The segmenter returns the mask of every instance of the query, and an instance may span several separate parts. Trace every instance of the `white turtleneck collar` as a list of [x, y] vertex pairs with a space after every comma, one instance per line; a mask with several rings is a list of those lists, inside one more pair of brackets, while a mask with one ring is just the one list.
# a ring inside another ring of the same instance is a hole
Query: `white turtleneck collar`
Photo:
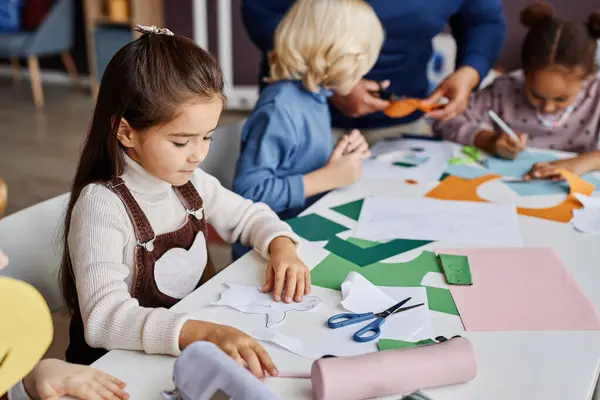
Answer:
[[171, 184], [158, 178], [153, 176], [145, 170], [142, 166], [132, 159], [124, 152], [123, 154], [125, 162], [124, 171], [121, 176], [130, 191], [142, 194], [156, 194], [165, 192], [172, 188]]

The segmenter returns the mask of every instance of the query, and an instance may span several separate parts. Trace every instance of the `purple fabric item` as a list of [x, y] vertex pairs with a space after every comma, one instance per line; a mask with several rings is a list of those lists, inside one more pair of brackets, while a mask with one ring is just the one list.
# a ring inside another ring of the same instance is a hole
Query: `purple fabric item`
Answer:
[[493, 130], [500, 133], [501, 129], [494, 125], [488, 115], [488, 110], [493, 110], [516, 132], [526, 133], [530, 136], [527, 147], [569, 151], [579, 153], [598, 150], [600, 129], [600, 73], [592, 76], [586, 81], [574, 105], [574, 111], [561, 127], [548, 128], [538, 121], [536, 109], [528, 102], [525, 92], [523, 72], [519, 70], [498, 78], [489, 86], [478, 92], [473, 93], [470, 99], [468, 108], [465, 112], [446, 122], [436, 122], [433, 127], [434, 132], [445, 139], [467, 145], [473, 145], [475, 137], [481, 130]]
[[234, 400], [279, 400], [276, 396], [259, 380], [229, 357], [214, 344], [207, 342], [196, 342], [186, 348], [176, 360], [174, 368], [174, 382], [180, 396], [185, 400], [210, 400], [215, 393], [222, 392]]

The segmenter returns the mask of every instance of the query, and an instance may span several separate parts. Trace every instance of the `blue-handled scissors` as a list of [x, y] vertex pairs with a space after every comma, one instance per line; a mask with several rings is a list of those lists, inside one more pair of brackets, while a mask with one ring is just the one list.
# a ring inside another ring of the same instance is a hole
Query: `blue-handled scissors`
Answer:
[[401, 307], [411, 299], [411, 297], [405, 299], [386, 310], [378, 313], [373, 313], [373, 312], [358, 314], [354, 313], [345, 313], [337, 314], [329, 318], [327, 322], [328, 326], [332, 329], [335, 329], [365, 321], [375, 318], [374, 321], [357, 331], [353, 336], [354, 341], [359, 342], [367, 342], [375, 339], [379, 337], [381, 333], [381, 326], [385, 321], [385, 319], [391, 315], [418, 307], [423, 306], [425, 303], [403, 307]]

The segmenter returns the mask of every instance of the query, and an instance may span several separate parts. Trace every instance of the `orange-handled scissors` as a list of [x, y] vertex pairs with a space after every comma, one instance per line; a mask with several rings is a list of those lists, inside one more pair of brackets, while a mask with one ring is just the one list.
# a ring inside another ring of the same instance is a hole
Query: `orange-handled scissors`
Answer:
[[423, 100], [415, 98], [403, 98], [387, 90], [380, 87], [378, 94], [381, 99], [390, 101], [392, 103], [383, 111], [386, 115], [392, 118], [400, 118], [409, 115], [418, 110], [428, 113], [434, 110], [445, 107], [443, 104], [436, 104], [430, 105], [425, 103]]

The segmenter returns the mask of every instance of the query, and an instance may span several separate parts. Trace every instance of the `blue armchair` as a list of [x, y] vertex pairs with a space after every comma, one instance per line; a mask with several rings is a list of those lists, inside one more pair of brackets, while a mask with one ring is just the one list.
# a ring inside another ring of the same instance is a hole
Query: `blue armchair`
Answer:
[[71, 78], [76, 80], [78, 75], [75, 65], [70, 53], [74, 44], [73, 31], [74, 10], [73, 0], [56, 0], [49, 12], [36, 31], [32, 32], [0, 33], [0, 58], [10, 58], [13, 69], [13, 78], [18, 81], [20, 74], [19, 58], [27, 58], [30, 79], [36, 108], [43, 109], [44, 104], [38, 57], [57, 54], [61, 54], [62, 60]]

